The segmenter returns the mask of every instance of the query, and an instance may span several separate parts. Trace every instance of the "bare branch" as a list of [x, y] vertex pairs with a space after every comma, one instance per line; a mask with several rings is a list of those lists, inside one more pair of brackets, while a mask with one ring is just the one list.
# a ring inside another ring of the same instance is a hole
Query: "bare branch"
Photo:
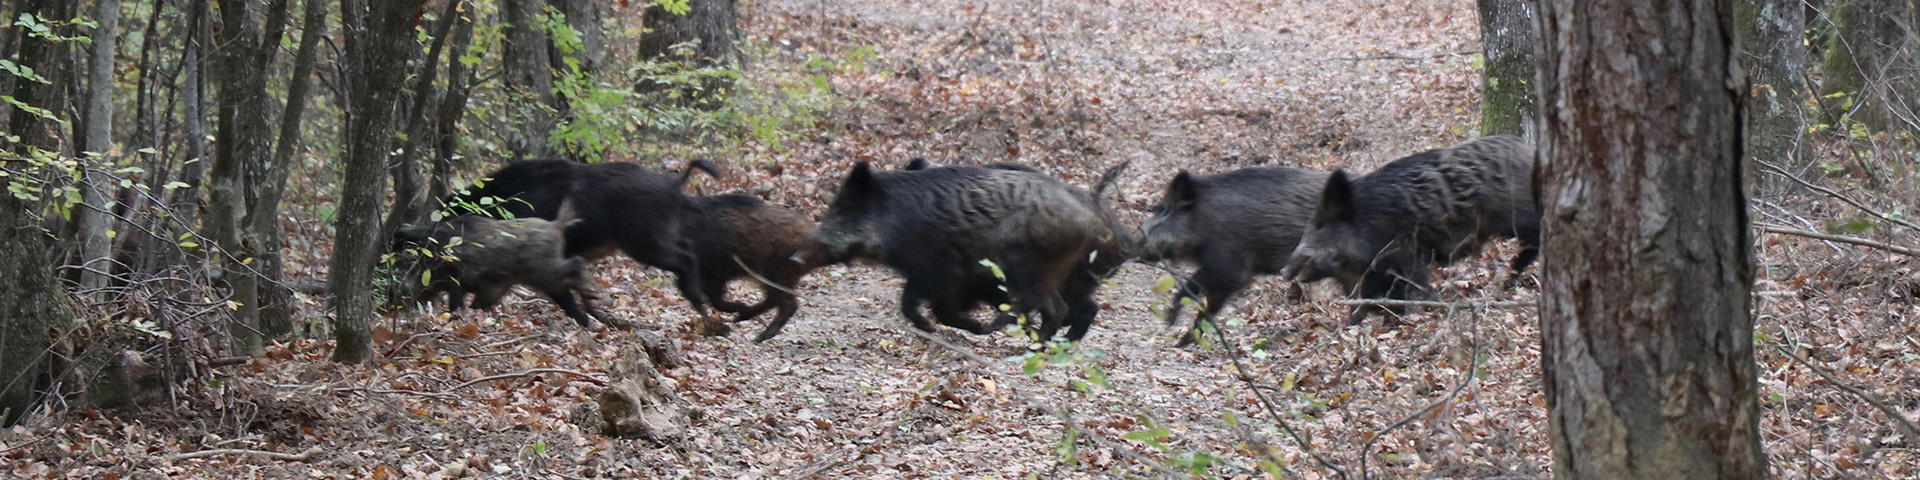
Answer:
[[1782, 354], [1788, 357], [1796, 363], [1805, 367], [1812, 371], [1829, 383], [1846, 392], [1855, 395], [1875, 407], [1901, 427], [1909, 439], [1920, 438], [1920, 427], [1902, 413], [1874, 397], [1838, 380], [1822, 368], [1815, 365], [1783, 346], [1780, 350]]
[[1810, 182], [1792, 174], [1780, 166], [1764, 161], [1755, 159], [1755, 162], [1771, 173], [1788, 178], [1808, 188], [1840, 200], [1854, 207], [1879, 219], [1902, 226], [1912, 231], [1920, 232], [1920, 226], [1911, 223], [1880, 212], [1852, 198], [1834, 190]]
[[1756, 228], [1764, 232], [1805, 237], [1876, 248], [1908, 256], [1920, 257], [1920, 251], [1913, 248], [1858, 237], [1839, 235], [1761, 224], [1757, 224]]
[[298, 454], [242, 449], [220, 449], [204, 450], [161, 457], [168, 462], [177, 462], [186, 460], [225, 455], [238, 455], [243, 459], [249, 457], [259, 457], [275, 461], [282, 461], [305, 462], [323, 450], [318, 447], [314, 447]]

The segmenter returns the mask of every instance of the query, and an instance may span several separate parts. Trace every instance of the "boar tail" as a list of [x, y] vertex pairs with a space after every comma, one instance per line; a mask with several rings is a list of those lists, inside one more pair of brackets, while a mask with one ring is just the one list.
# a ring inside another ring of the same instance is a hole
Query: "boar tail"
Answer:
[[561, 229], [566, 229], [581, 221], [577, 211], [571, 198], [563, 200], [552, 223]]
[[696, 170], [703, 171], [716, 180], [721, 178], [718, 167], [708, 160], [691, 160], [683, 173], [679, 181], [679, 185], [684, 186], [690, 179]]

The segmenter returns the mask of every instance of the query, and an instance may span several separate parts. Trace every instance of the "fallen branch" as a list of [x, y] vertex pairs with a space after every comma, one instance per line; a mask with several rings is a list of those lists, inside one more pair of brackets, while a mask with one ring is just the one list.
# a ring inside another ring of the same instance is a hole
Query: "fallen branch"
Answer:
[[443, 390], [439, 393], [448, 393], [486, 382], [524, 377], [546, 373], [552, 373], [563, 374], [576, 377], [599, 386], [606, 386], [608, 382], [588, 374], [571, 370], [552, 368], [538, 368], [516, 373], [493, 375], [468, 381]]
[[1339, 305], [1358, 306], [1364, 305], [1390, 307], [1414, 307], [1453, 308], [1503, 308], [1535, 306], [1535, 302], [1517, 301], [1475, 301], [1453, 302], [1385, 299], [1343, 299], [1332, 302]]
[[214, 449], [171, 455], [162, 458], [168, 462], [177, 462], [185, 460], [227, 455], [238, 455], [243, 459], [250, 457], [261, 457], [269, 460], [280, 461], [303, 462], [310, 460], [313, 456], [323, 451], [318, 447], [312, 447], [305, 451], [297, 454], [244, 449]]
[[1904, 430], [1909, 439], [1920, 438], [1920, 427], [1902, 413], [1874, 397], [1838, 380], [1822, 368], [1812, 364], [1782, 345], [1780, 349], [1781, 353], [1800, 365], [1809, 369], [1831, 384], [1844, 391], [1860, 398], [1878, 409]]
[[1835, 198], [1875, 217], [1904, 227], [1913, 231], [1920, 231], [1920, 226], [1879, 212], [1852, 198], [1829, 188], [1814, 184], [1790, 173], [1778, 165], [1756, 159], [1755, 162], [1763, 166], [1763, 169], [1775, 174], [1788, 178], [1808, 188]]
[[1460, 51], [1458, 52], [1446, 52], [1434, 54], [1414, 56], [1400, 55], [1381, 55], [1348, 57], [1316, 58], [1313, 60], [1330, 61], [1353, 61], [1392, 60], [1421, 61], [1456, 56], [1464, 56], [1480, 52], [1470, 51]]
[[1761, 224], [1755, 227], [1763, 232], [1796, 236], [1876, 248], [1913, 257], [1920, 257], [1920, 251], [1912, 248], [1864, 238], [1832, 234]]

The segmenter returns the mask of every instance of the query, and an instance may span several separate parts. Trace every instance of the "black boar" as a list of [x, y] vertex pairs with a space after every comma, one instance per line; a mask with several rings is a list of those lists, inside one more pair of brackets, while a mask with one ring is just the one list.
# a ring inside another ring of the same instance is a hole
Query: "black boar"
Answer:
[[[563, 256], [563, 229], [572, 208], [564, 208], [556, 222], [535, 218], [501, 220], [475, 215], [464, 215], [422, 226], [405, 226], [394, 232], [393, 247], [399, 258], [399, 271], [406, 272], [399, 282], [416, 282], [415, 301], [430, 301], [441, 293], [447, 293], [449, 312], [466, 308], [466, 295], [474, 294], [473, 308], [489, 311], [514, 285], [525, 285], [544, 294], [582, 327], [592, 329], [596, 319], [589, 315], [591, 295], [587, 293], [584, 263], [581, 259]], [[576, 302], [575, 291], [583, 294]]]
[[[739, 194], [692, 197], [697, 214], [687, 216], [687, 230], [700, 260], [703, 288], [716, 310], [736, 314], [735, 322], [749, 320], [771, 309], [778, 309], [776, 317], [755, 339], [760, 342], [773, 338], [795, 314], [799, 305], [797, 297], [784, 289], [797, 288], [797, 282], [810, 271], [812, 266], [792, 259], [813, 232], [814, 226], [807, 217], [791, 209], [769, 204], [754, 196]], [[747, 269], [778, 285], [763, 285], [764, 300], [752, 306], [726, 301], [727, 284], [734, 279], [749, 277]]]
[[1234, 296], [1250, 284], [1254, 275], [1280, 274], [1306, 228], [1328, 174], [1322, 172], [1286, 167], [1255, 167], [1213, 175], [1196, 175], [1181, 170], [1169, 184], [1144, 227], [1146, 244], [1141, 258], [1149, 261], [1172, 260], [1198, 264], [1194, 274], [1181, 282], [1165, 317], [1169, 325], [1177, 322], [1185, 300], [1201, 301], [1194, 323], [1178, 343], [1183, 347], [1198, 339], [1200, 322], [1212, 320]]
[[707, 301], [701, 288], [699, 261], [687, 237], [682, 232], [683, 216], [694, 208], [682, 188], [696, 169], [718, 178], [718, 169], [708, 161], [694, 160], [681, 175], [658, 174], [631, 163], [583, 164], [564, 160], [543, 160], [512, 163], [447, 201], [455, 208], [487, 204], [481, 214], [553, 219], [564, 201], [577, 210], [579, 221], [565, 230], [565, 256], [579, 256], [592, 261], [610, 254], [617, 249], [638, 262], [675, 273], [679, 290], [699, 314], [705, 317]]
[[[1087, 206], [1098, 214], [1105, 227], [1100, 233], [1093, 251], [1078, 262], [1063, 286], [1062, 296], [1068, 303], [1066, 338], [1071, 341], [1082, 340], [1100, 311], [1099, 303], [1094, 298], [1098, 288], [1122, 266], [1137, 254], [1141, 241], [1135, 230], [1126, 226], [1104, 195], [1131, 162], [1111, 167], [1104, 171], [1091, 192], [1068, 186]], [[1001, 289], [1001, 280], [986, 272], [980, 272], [965, 280], [949, 293], [931, 301], [930, 310], [944, 325], [971, 321], [972, 312], [983, 304], [991, 307], [1009, 303], [1008, 294]], [[989, 168], [1039, 173], [1029, 166], [1010, 163], [996, 163], [983, 166]], [[997, 310], [995, 329], [1012, 322], [1017, 318], [1011, 313]], [[923, 159], [915, 159], [904, 168], [909, 171], [931, 168], [931, 164]], [[1060, 326], [1043, 324], [1038, 331], [1048, 336]]]
[[[960, 289], [973, 289], [984, 270], [979, 260], [990, 260], [1003, 270], [1014, 314], [1040, 314], [1043, 326], [1062, 324], [1069, 308], [1061, 289], [1077, 266], [1102, 239], [1106, 226], [1075, 190], [1059, 180], [1030, 172], [1003, 168], [947, 167], [901, 172], [876, 172], [864, 161], [851, 170], [817, 230], [797, 257], [811, 265], [842, 263], [856, 258], [877, 261], [899, 271], [906, 280], [900, 303], [902, 314], [917, 328], [931, 332], [935, 327], [920, 311], [921, 306]], [[990, 333], [996, 327], [957, 316], [938, 319], [947, 325], [976, 333]], [[1054, 332], [1042, 331], [1044, 339]]]
[[[1357, 298], [1432, 298], [1429, 267], [1449, 264], [1458, 259], [1479, 254], [1488, 239], [1519, 238], [1523, 249], [1511, 262], [1511, 279], [1521, 273], [1539, 255], [1540, 213], [1531, 195], [1534, 152], [1532, 144], [1517, 136], [1504, 135], [1481, 138], [1455, 146], [1423, 152], [1390, 162], [1372, 173], [1351, 180], [1344, 171], [1335, 171], [1327, 180], [1310, 227], [1291, 256], [1286, 274], [1306, 283], [1331, 277]], [[1376, 307], [1356, 307], [1349, 317], [1349, 324], [1361, 322], [1371, 313], [1383, 311]]]

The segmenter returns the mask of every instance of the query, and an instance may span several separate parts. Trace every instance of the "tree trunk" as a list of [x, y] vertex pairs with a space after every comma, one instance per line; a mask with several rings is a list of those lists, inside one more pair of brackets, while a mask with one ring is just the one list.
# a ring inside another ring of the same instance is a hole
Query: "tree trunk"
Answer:
[[541, 0], [500, 0], [500, 7], [505, 23], [502, 27], [505, 38], [503, 61], [506, 74], [504, 83], [514, 100], [511, 113], [517, 126], [508, 141], [513, 160], [550, 157], [553, 153], [547, 138], [557, 124], [557, 119], [563, 117], [565, 109], [554, 91], [548, 33], [537, 25], [536, 20], [541, 12]]
[[449, 1], [441, 16], [440, 24], [432, 29], [432, 41], [427, 57], [422, 61], [409, 95], [405, 115], [399, 119], [404, 124], [403, 147], [390, 169], [395, 188], [394, 202], [381, 231], [381, 238], [390, 238], [402, 225], [419, 222], [426, 218], [427, 208], [426, 182], [422, 175], [422, 154], [431, 144], [427, 134], [433, 120], [427, 116], [429, 104], [437, 104], [435, 83], [439, 70], [439, 59], [444, 50], [452, 27], [463, 14], [458, 12], [463, 2]]
[[572, 56], [580, 60], [581, 71], [590, 73], [595, 72], [605, 56], [604, 40], [601, 30], [601, 2], [597, 0], [552, 0], [556, 8], [566, 16], [567, 24], [576, 32], [581, 44], [581, 49]]
[[[738, 60], [738, 52], [734, 45], [738, 28], [735, 13], [736, 0], [688, 0], [689, 10], [684, 14], [675, 14], [656, 4], [647, 8], [644, 13], [644, 23], [648, 30], [639, 37], [638, 58], [642, 61], [688, 61], [694, 65], [706, 67], [734, 65]], [[684, 92], [679, 102], [711, 108], [719, 106], [706, 92], [719, 92], [731, 87], [731, 79], [708, 76], [698, 90]], [[636, 94], [650, 94], [682, 87], [643, 78], [635, 87]], [[693, 46], [691, 58], [675, 55], [674, 48], [677, 44]]]
[[1543, 371], [1556, 478], [1762, 479], [1768, 473], [1758, 431], [1757, 369], [1753, 356], [1753, 321], [1749, 314], [1753, 259], [1743, 184], [1740, 121], [1746, 82], [1734, 69], [1732, 0], [1543, 0], [1542, 23], [1539, 197], [1544, 209], [1543, 281], [1540, 303]]
[[248, 233], [259, 247], [257, 268], [269, 281], [259, 284], [260, 322], [263, 333], [270, 337], [285, 335], [293, 330], [291, 302], [293, 292], [284, 286], [283, 236], [279, 218], [279, 206], [292, 165], [295, 152], [300, 148], [302, 119], [311, 90], [313, 72], [318, 55], [319, 40], [325, 36], [327, 0], [307, 0], [304, 5], [303, 28], [292, 74], [288, 82], [287, 97], [272, 158], [265, 171], [259, 198], [249, 216]]
[[460, 60], [472, 42], [474, 24], [471, 14], [462, 14], [453, 29], [451, 52], [448, 56], [448, 85], [435, 115], [436, 126], [433, 171], [429, 185], [429, 195], [434, 199], [443, 199], [451, 193], [449, 182], [459, 140], [457, 126], [463, 115], [473, 79], [473, 70]]
[[[1805, 100], [1805, 74], [1810, 66], [1805, 32], [1806, 28], [1805, 11], [1800, 0], [1738, 0], [1734, 6], [1741, 50], [1739, 61], [1751, 80], [1751, 87], [1746, 93], [1744, 127], [1748, 137], [1745, 144], [1747, 156], [1798, 170], [1811, 148], [1799, 139], [1809, 120], [1802, 108]], [[1777, 190], [1777, 177], [1758, 175], [1759, 168], [1748, 168], [1749, 183], [1761, 186], [1763, 191]]]
[[82, 200], [86, 207], [77, 210], [80, 227], [78, 231], [82, 241], [80, 284], [83, 289], [96, 289], [106, 285], [107, 276], [102, 273], [113, 271], [109, 257], [111, 243], [108, 230], [113, 226], [108, 200], [112, 188], [104, 170], [113, 168], [114, 158], [112, 134], [115, 53], [120, 0], [98, 0], [95, 18], [99, 25], [91, 36], [93, 46], [86, 117], [87, 130], [81, 150], [97, 153], [96, 162], [82, 163], [93, 166], [85, 171], [81, 188]]
[[[35, 202], [23, 200], [7, 190], [0, 190], [0, 426], [11, 426], [38, 404], [64, 357], [52, 353], [73, 319], [67, 298], [53, 275], [54, 257], [48, 254], [48, 245]], [[28, 81], [15, 82], [9, 96], [18, 102], [61, 113], [66, 82], [67, 44], [51, 42], [39, 37], [27, 36], [19, 40], [19, 65], [32, 69], [51, 83], [45, 84]], [[22, 157], [31, 150], [48, 151], [58, 149], [57, 130], [60, 124], [15, 107], [11, 113], [8, 132], [20, 140], [10, 148]], [[42, 18], [69, 19], [77, 15], [77, 4], [68, 0], [30, 0], [21, 3], [17, 12], [36, 14]], [[26, 160], [0, 160], [9, 171], [32, 171], [58, 167], [34, 165]], [[0, 187], [19, 179], [12, 176], [0, 179]], [[55, 30], [58, 35], [72, 35], [69, 27]]]
[[1828, 15], [1835, 31], [1824, 52], [1822, 96], [1841, 96], [1849, 101], [1826, 101], [1826, 118], [1830, 124], [1846, 114], [1874, 129], [1882, 129], [1894, 124], [1902, 117], [1913, 118], [1916, 97], [1920, 97], [1919, 80], [1909, 71], [1918, 67], [1912, 52], [1920, 41], [1907, 28], [1920, 28], [1915, 8], [1907, 1], [1879, 0], [1845, 0], [1832, 3]]
[[[189, 0], [188, 34], [183, 51], [182, 68], [184, 72], [182, 115], [186, 135], [187, 159], [183, 162], [177, 178], [184, 186], [171, 191], [170, 210], [177, 217], [169, 224], [170, 240], [178, 239], [183, 232], [193, 231], [198, 214], [199, 190], [206, 162], [205, 135], [203, 126], [205, 101], [205, 67], [203, 47], [209, 42], [208, 25], [211, 21], [207, 0]], [[184, 249], [167, 249], [166, 253], [158, 265], [176, 265], [184, 262]]]
[[[231, 312], [231, 352], [243, 355], [256, 355], [261, 351], [263, 339], [258, 319], [260, 303], [258, 297], [260, 280], [253, 268], [256, 246], [242, 241], [249, 198], [257, 198], [257, 183], [271, 154], [272, 134], [266, 85], [273, 49], [278, 46], [281, 27], [270, 27], [271, 38], [256, 24], [255, 13], [263, 7], [255, 0], [229, 0], [221, 2], [222, 32], [226, 38], [218, 50], [218, 132], [216, 156], [211, 171], [208, 214], [203, 226], [204, 235], [220, 247], [225, 271], [222, 277], [234, 308]], [[267, 25], [283, 24], [287, 0], [273, 0], [266, 17]]]
[[1537, 36], [1535, 32], [1535, 6], [1531, 0], [1478, 0], [1477, 10], [1479, 15], [1483, 50], [1483, 116], [1481, 130], [1483, 135], [1508, 134], [1521, 135], [1530, 125], [1534, 107], [1535, 48]]
[[383, 172], [393, 130], [394, 106], [414, 51], [418, 50], [412, 34], [425, 0], [342, 0], [345, 72], [342, 80], [348, 97], [345, 172], [336, 223], [335, 251], [330, 263], [328, 284], [337, 343], [332, 360], [343, 363], [357, 363], [367, 359], [371, 348], [372, 280], [374, 263], [379, 251], [380, 205], [384, 195]]

